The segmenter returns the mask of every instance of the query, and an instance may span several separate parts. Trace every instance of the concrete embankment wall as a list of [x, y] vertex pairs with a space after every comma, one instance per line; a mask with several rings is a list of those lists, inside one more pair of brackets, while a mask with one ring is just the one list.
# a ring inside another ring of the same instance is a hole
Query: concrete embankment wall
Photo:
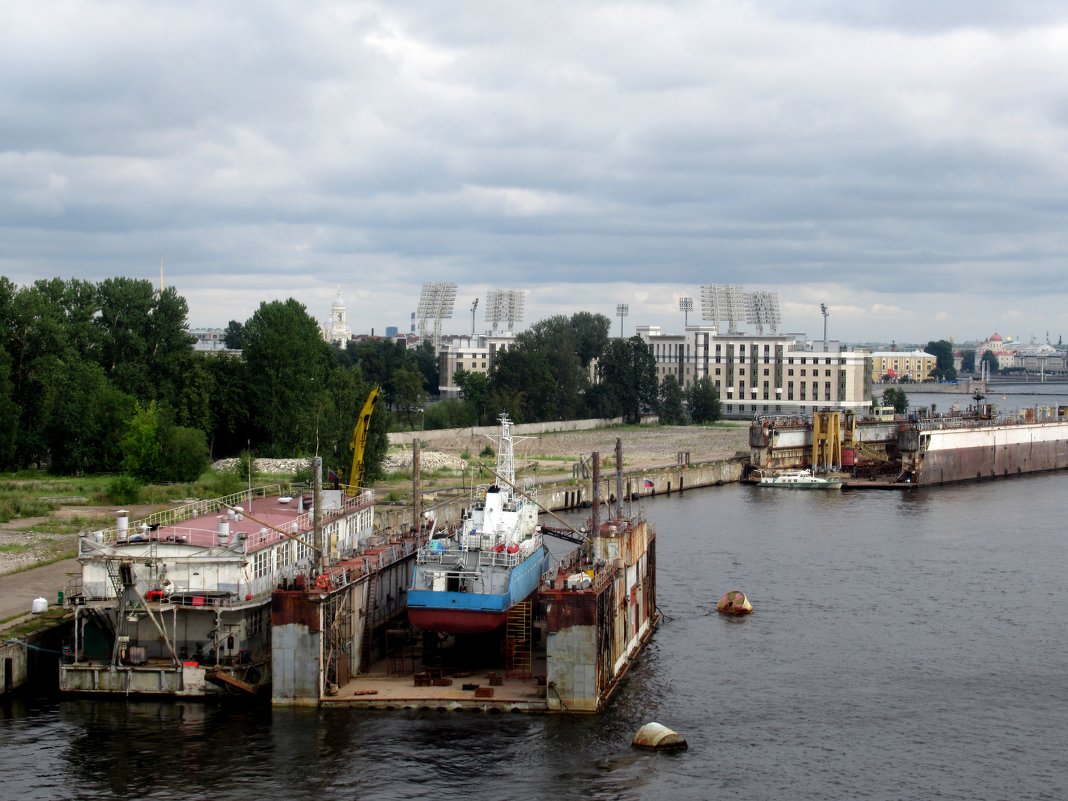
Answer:
[[949, 383], [926, 382], [894, 383], [878, 383], [873, 385], [872, 390], [873, 397], [878, 399], [886, 389], [891, 389], [903, 390], [908, 394], [914, 393], [960, 395], [971, 395], [977, 388], [985, 392], [986, 388], [982, 380], [960, 380], [957, 384]]
[[[729, 459], [678, 466], [645, 469], [625, 472], [623, 480], [623, 497], [642, 498], [673, 494], [703, 487], [717, 486], [742, 480], [749, 457], [740, 456]], [[562, 479], [538, 483], [538, 501], [542, 508], [556, 512], [588, 507], [592, 498], [591, 480]], [[470, 501], [469, 493], [449, 497], [443, 492], [424, 502], [424, 509], [433, 509], [437, 520], [445, 522], [458, 520], [462, 509], [467, 507]], [[376, 507], [376, 525], [382, 528], [404, 529], [412, 524], [411, 506], [391, 506], [380, 502]], [[614, 471], [608, 470], [602, 476], [601, 498], [607, 501], [616, 498], [616, 479]]]
[[[474, 439], [485, 436], [496, 437], [501, 431], [498, 425], [449, 429], [424, 430], [411, 432], [396, 432], [387, 434], [390, 445], [411, 445], [414, 438], [431, 446], [436, 441], [467, 437]], [[621, 425], [625, 422], [621, 416], [616, 418], [557, 421], [513, 425], [512, 430], [513, 436], [525, 436], [572, 431], [582, 431]]]

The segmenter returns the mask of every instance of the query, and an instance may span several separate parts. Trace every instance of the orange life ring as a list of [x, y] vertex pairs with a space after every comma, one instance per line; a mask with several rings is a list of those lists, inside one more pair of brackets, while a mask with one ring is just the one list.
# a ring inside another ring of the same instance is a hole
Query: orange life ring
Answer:
[[329, 578], [324, 574], [317, 576], [316, 585], [319, 589], [324, 590], [328, 589], [330, 584]]

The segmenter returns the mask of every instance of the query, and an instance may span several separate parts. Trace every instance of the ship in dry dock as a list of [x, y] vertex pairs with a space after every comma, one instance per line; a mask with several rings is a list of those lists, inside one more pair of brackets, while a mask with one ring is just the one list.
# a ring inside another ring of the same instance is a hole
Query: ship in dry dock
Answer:
[[473, 487], [471, 506], [464, 511], [457, 528], [438, 531], [419, 553], [412, 583], [407, 595], [408, 617], [413, 625], [423, 630], [451, 634], [492, 632], [505, 624], [510, 609], [528, 599], [535, 590], [548, 567], [549, 557], [538, 523], [536, 489], [531, 482], [523, 492], [516, 486], [514, 446], [517, 440], [512, 433], [512, 423], [505, 414], [499, 420], [498, 453], [493, 485]]
[[[358, 550], [373, 532], [374, 496], [369, 490], [348, 498], [339, 489], [321, 492], [321, 508], [315, 509], [313, 494], [296, 493], [272, 484], [214, 500], [199, 501], [131, 523], [125, 510], [118, 513], [115, 526], [81, 537], [79, 544], [80, 573], [71, 575], [66, 590], [66, 603], [74, 609], [73, 642], [60, 665], [60, 690], [64, 693], [196, 697], [230, 693], [252, 694], [270, 685], [272, 676], [271, 598], [277, 586], [316, 586], [321, 590], [348, 578], [320, 573], [319, 564]], [[322, 532], [327, 559], [310, 535], [317, 528]]]
[[805, 468], [846, 477], [845, 489], [869, 486], [924, 486], [997, 478], [1068, 468], [1068, 406], [1025, 408], [1013, 414], [1000, 414], [994, 405], [977, 403], [974, 408], [942, 414], [878, 415], [867, 416], [834, 412], [816, 412], [810, 417], [760, 417], [750, 425], [750, 466], [753, 471]]

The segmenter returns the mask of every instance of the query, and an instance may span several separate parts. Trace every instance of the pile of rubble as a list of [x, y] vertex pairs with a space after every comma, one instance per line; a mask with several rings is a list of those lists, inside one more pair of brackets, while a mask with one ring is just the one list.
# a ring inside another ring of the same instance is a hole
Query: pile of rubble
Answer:
[[[310, 468], [311, 458], [295, 458], [279, 459], [255, 458], [253, 468], [258, 473], [272, 475], [291, 475]], [[212, 469], [219, 471], [231, 471], [235, 469], [238, 463], [238, 458], [229, 458], [216, 461], [212, 465]]]
[[[459, 457], [450, 455], [439, 451], [420, 451], [420, 462], [421, 470], [425, 472], [443, 468], [454, 470], [462, 470], [466, 468], [466, 462]], [[389, 452], [383, 461], [383, 468], [385, 472], [410, 471], [412, 467], [412, 454], [411, 449]]]

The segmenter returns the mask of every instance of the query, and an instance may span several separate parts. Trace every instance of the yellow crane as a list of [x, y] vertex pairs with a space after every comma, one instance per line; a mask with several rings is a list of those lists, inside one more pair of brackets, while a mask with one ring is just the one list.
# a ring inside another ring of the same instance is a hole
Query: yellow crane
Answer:
[[380, 395], [380, 389], [376, 386], [371, 391], [361, 410], [355, 426], [350, 446], [353, 452], [352, 466], [349, 473], [346, 494], [349, 498], [358, 493], [364, 472], [364, 453], [369, 432], [370, 419]]

